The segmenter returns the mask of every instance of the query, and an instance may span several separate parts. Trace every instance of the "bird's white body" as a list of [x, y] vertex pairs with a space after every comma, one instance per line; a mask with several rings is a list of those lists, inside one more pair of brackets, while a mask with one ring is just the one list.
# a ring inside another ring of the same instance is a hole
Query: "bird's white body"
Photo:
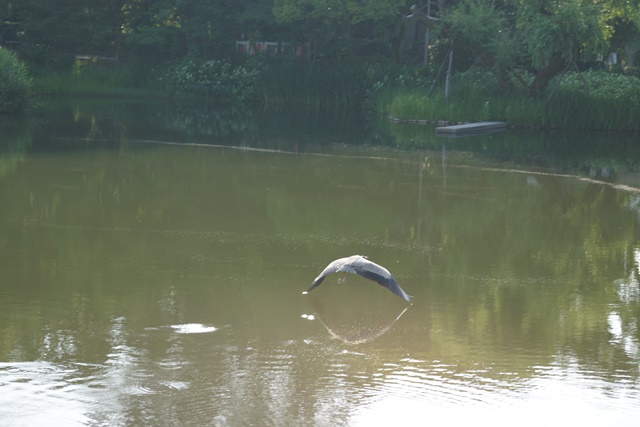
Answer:
[[359, 255], [355, 255], [349, 257], [338, 259], [330, 263], [313, 282], [305, 294], [320, 284], [328, 274], [341, 272], [357, 274], [376, 282], [402, 298], [407, 302], [411, 302], [410, 296], [405, 293], [400, 287], [387, 269], [370, 261], [366, 257]]

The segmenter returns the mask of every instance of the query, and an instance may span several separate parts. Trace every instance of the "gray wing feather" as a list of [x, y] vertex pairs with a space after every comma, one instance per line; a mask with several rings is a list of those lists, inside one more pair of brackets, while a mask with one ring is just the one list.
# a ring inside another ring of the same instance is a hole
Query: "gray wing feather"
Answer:
[[402, 298], [407, 302], [411, 302], [411, 297], [407, 294], [406, 294], [393, 277], [389, 276], [389, 277], [382, 276], [373, 272], [367, 271], [363, 271], [358, 274], [364, 277], [377, 283], [388, 289], [388, 290]]
[[343, 272], [356, 273], [356, 271], [351, 267], [347, 265], [349, 258], [341, 258], [330, 263], [316, 278], [306, 292], [312, 291], [311, 290], [321, 284], [322, 281], [329, 275], [338, 272]]

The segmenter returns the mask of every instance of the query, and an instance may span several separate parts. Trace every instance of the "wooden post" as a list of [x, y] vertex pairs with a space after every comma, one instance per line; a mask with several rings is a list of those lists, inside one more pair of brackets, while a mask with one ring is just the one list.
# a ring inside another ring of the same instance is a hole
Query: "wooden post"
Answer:
[[427, 98], [431, 96], [435, 88], [437, 82], [440, 76], [446, 62], [447, 58], [448, 55], [452, 48], [451, 44], [440, 66], [437, 74], [427, 95]]

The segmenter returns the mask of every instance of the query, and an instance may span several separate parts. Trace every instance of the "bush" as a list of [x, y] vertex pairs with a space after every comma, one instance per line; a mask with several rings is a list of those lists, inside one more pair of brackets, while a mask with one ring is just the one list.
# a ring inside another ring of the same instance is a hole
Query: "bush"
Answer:
[[379, 71], [375, 70], [368, 70], [368, 80], [372, 82], [366, 93], [365, 107], [371, 110], [386, 111], [388, 107], [395, 99], [400, 94], [405, 94], [413, 96], [417, 93], [426, 94], [429, 90], [433, 77], [426, 73], [422, 67], [409, 66], [393, 69], [387, 69], [385, 73], [377, 79]]
[[222, 104], [245, 104], [255, 101], [257, 90], [257, 85], [259, 72], [240, 66], [233, 66], [226, 61], [212, 60], [204, 62], [198, 62], [190, 60], [170, 68], [163, 79], [167, 83], [177, 92], [203, 95], [207, 98]]
[[24, 111], [27, 107], [31, 94], [31, 81], [26, 66], [12, 53], [4, 49], [0, 48], [0, 113], [11, 113]]

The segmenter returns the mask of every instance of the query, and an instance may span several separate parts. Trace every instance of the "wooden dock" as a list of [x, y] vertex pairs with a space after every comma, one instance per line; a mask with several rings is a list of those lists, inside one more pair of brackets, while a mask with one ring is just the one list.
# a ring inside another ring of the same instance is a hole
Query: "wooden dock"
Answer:
[[436, 129], [436, 135], [441, 136], [456, 137], [467, 136], [498, 132], [502, 131], [506, 129], [506, 122], [492, 121], [485, 122], [469, 123], [464, 124], [438, 127]]

